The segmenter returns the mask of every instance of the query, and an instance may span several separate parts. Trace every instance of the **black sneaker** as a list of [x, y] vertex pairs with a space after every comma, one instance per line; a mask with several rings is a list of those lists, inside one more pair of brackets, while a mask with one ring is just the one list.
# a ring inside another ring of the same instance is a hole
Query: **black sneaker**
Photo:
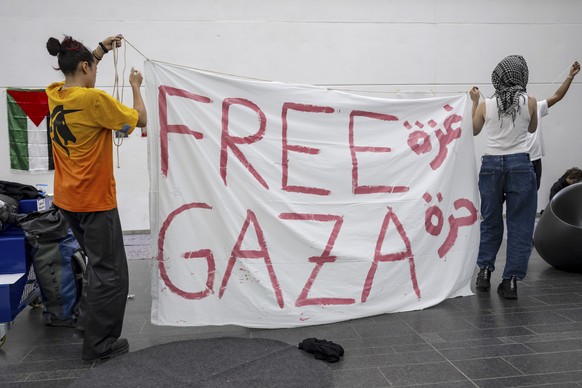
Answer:
[[497, 291], [499, 295], [505, 298], [506, 299], [516, 299], [518, 298], [517, 291], [517, 287], [516, 278], [514, 277], [509, 278], [511, 279], [503, 279], [499, 286]]
[[82, 361], [86, 363], [98, 362], [102, 362], [126, 353], [129, 351], [129, 345], [128, 341], [124, 338], [119, 338], [112, 343], [111, 350], [99, 356], [88, 356], [82, 355]]
[[489, 290], [491, 285], [490, 282], [491, 272], [488, 267], [484, 267], [486, 268], [481, 269], [479, 273], [478, 274], [476, 284], [476, 289], [479, 291], [487, 291]]

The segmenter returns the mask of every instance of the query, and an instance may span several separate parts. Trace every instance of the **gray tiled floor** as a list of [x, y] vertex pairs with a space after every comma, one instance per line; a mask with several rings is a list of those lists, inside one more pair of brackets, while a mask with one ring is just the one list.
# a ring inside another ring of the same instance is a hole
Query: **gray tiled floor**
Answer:
[[[235, 326], [178, 328], [153, 326], [150, 322], [150, 284], [149, 235], [126, 235], [125, 239], [130, 263], [130, 294], [134, 295], [128, 302], [123, 336], [129, 338], [132, 351], [177, 340], [229, 336], [271, 338], [295, 345], [307, 337], [325, 338], [341, 344], [347, 352], [340, 363], [330, 364], [336, 387], [381, 387], [404, 386], [457, 387], [504, 387], [523, 386], [582, 387], [582, 275], [558, 271], [549, 266], [533, 251], [527, 280], [519, 284], [519, 299], [515, 301], [499, 299], [494, 289], [489, 293], [448, 300], [435, 307], [422, 311], [383, 315], [333, 324], [301, 328], [272, 330], [250, 329]], [[40, 309], [27, 308], [18, 315], [0, 352], [0, 386], [64, 387], [91, 368], [79, 361], [81, 341], [73, 335], [72, 329], [45, 327]], [[502, 268], [503, 260], [500, 256], [497, 266]], [[494, 276], [493, 289], [499, 280]]]

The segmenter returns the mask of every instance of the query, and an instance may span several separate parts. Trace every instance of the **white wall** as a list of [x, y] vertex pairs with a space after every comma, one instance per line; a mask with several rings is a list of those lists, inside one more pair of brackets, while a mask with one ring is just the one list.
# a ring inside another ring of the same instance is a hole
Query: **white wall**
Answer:
[[[63, 76], [52, 69], [57, 61], [46, 52], [45, 43], [50, 36], [61, 39], [65, 33], [84, 42], [91, 50], [105, 36], [122, 33], [133, 46], [148, 58], [187, 66], [262, 79], [296, 83], [322, 84], [359, 93], [390, 98], [439, 95], [465, 92], [473, 85], [478, 85], [486, 96], [491, 96], [490, 74], [499, 60], [510, 54], [522, 54], [528, 62], [530, 70], [529, 92], [541, 99], [550, 96], [567, 75], [566, 71], [574, 60], [582, 60], [582, 2], [567, 0], [488, 0], [296, 0], [292, 1], [230, 0], [148, 0], [129, 2], [106, 0], [89, 3], [67, 0], [20, 1], [0, 0], [0, 100], [0, 179], [33, 184], [46, 182], [52, 190], [52, 174], [13, 174], [9, 168], [8, 141], [5, 100], [7, 87], [42, 88]], [[582, 165], [582, 130], [577, 114], [582, 104], [582, 75], [579, 75], [564, 100], [553, 107], [544, 122], [547, 155], [543, 160], [543, 175], [538, 210], [546, 206], [550, 185], [569, 167]], [[149, 229], [148, 194], [147, 140], [136, 131], [121, 147], [120, 167], [115, 170], [122, 224], [125, 231]], [[99, 66], [97, 86], [111, 93], [114, 77], [113, 57], [110, 52]], [[144, 57], [133, 48], [127, 47], [125, 79], [130, 67], [143, 68]], [[477, 151], [483, 150], [484, 138], [483, 134], [475, 139]], [[126, 87], [123, 102], [131, 106], [130, 90]], [[121, 74], [124, 61], [122, 49], [117, 68]]]

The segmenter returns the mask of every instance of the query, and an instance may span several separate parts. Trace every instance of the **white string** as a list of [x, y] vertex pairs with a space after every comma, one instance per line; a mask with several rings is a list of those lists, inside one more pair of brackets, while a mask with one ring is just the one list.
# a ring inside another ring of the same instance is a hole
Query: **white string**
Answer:
[[[123, 64], [122, 77], [121, 94], [120, 96], [119, 87], [118, 60], [118, 49], [115, 41], [112, 46], [113, 53], [114, 69], [114, 83], [112, 95], [121, 103], [123, 103], [125, 84], [124, 85], [125, 80], [126, 60], [126, 52], [127, 54], [126, 46], [124, 46]], [[116, 168], [120, 168], [120, 148], [123, 143], [124, 136], [118, 137], [116, 132], [113, 139], [114, 145], [116, 146], [117, 164]]]
[[[119, 80], [117, 68], [118, 58], [117, 47], [115, 43], [112, 45], [114, 60], [114, 95], [121, 103], [123, 100], [123, 93], [125, 88], [124, 83], [125, 78], [127, 45], [129, 45], [144, 58], [148, 61], [169, 64], [173, 66], [181, 67], [209, 73], [244, 79], [267, 82], [273, 82], [272, 80], [250, 77], [198, 68], [167, 62], [151, 60], [139, 50], [124, 37], [126, 45], [124, 45], [124, 61], [122, 75], [122, 87], [121, 98], [119, 94]], [[394, 94], [398, 94], [402, 90], [390, 91], [380, 91], [352, 89], [344, 88], [351, 86], [366, 86], [362, 84], [317, 84], [313, 86], [320, 86], [330, 90], [367, 93]], [[114, 143], [116, 147], [117, 161], [117, 168], [120, 168], [120, 148], [123, 142], [123, 137], [114, 136]], [[552, 85], [554, 85], [565, 73], [569, 71], [570, 67], [568, 67], [549, 84], [543, 91], [543, 93]], [[394, 84], [373, 84], [368, 86], [403, 86]], [[454, 94], [461, 93], [469, 93], [466, 91], [443, 91], [442, 93], [450, 93]], [[485, 99], [483, 93], [479, 90], [481, 97]], [[435, 91], [431, 89], [430, 92], [435, 95]]]
[[[400, 87], [403, 84], [356, 84], [346, 83], [344, 84], [313, 84], [313, 86], [323, 87], [330, 90], [353, 92], [387, 94], [398, 94], [403, 92], [410, 93], [409, 91], [403, 91], [399, 89], [394, 91], [389, 91], [367, 90], [357, 89], [341, 88], [341, 86], [396, 86]], [[222, 72], [189, 66], [175, 63], [157, 60], [153, 60], [146, 57], [140, 52], [141, 55], [148, 61], [156, 63], [165, 64], [212, 74], [227, 76], [242, 79], [266, 82], [277, 82], [271, 80], [229, 73]], [[465, 90], [460, 91], [443, 91], [438, 93], [460, 94], [468, 92]], [[431, 90], [424, 90], [421, 92], [431, 92], [434, 96], [435, 92], [432, 88]], [[436, 86], [438, 84], [432, 84], [432, 86]]]
[[561, 73], [549, 84], [538, 94], [541, 95], [545, 95], [546, 91], [550, 86], [555, 85], [558, 81], [564, 77], [564, 74], [569, 73], [571, 66], [569, 66]]
[[124, 41], [135, 50], [143, 57], [147, 60], [149, 61], [149, 58], [147, 57], [139, 50], [124, 37]]
[[[257, 78], [235, 74], [221, 72], [173, 63], [156, 60], [152, 60], [145, 55], [132, 44], [124, 37], [124, 41], [129, 45], [145, 59], [148, 61], [153, 62], [191, 69], [209, 73], [234, 77], [244, 79], [255, 80], [267, 82], [274, 82], [271, 80]], [[338, 84], [316, 84], [313, 86], [321, 86], [333, 90], [355, 91], [360, 92], [396, 94], [401, 92], [401, 90], [391, 91], [355, 90], [357, 89], [346, 89], [341, 87], [354, 86], [402, 86], [402, 84], [356, 84], [340, 83]], [[554, 79], [546, 88], [556, 83], [556, 81], [562, 77], [565, 73], [569, 71], [570, 67], [568, 67], [567, 69]], [[455, 91], [439, 92], [442, 93], [464, 93], [467, 91], [463, 90], [464, 91]], [[432, 84], [432, 86], [437, 86], [437, 84]], [[481, 97], [485, 98], [481, 92]]]
[[[346, 83], [344, 84], [315, 84], [312, 86], [317, 86], [324, 87], [329, 90], [365, 93], [390, 94], [398, 94], [404, 92], [400, 89], [393, 91], [382, 91], [374, 90], [354, 89], [344, 88], [351, 86], [404, 86], [401, 84], [354, 84]], [[148, 61], [158, 63], [165, 64], [195, 70], [212, 74], [222, 75], [236, 78], [268, 82], [275, 82], [270, 80], [234, 74], [199, 68], [168, 62], [156, 60], [151, 60], [144, 55], [132, 45], [131, 46]], [[568, 67], [550, 83], [545, 88], [543, 92], [553, 85], [557, 83], [558, 80], [562, 78], [565, 73], [569, 72], [570, 67]], [[461, 91], [440, 91], [439, 94], [458, 94], [467, 93], [466, 89]], [[432, 89], [424, 92], [430, 92], [435, 95], [435, 91]], [[481, 91], [479, 91], [482, 98], [485, 99], [485, 97]], [[440, 84], [431, 84], [430, 86], [437, 86]], [[452, 84], [443, 84], [442, 85], [448, 86]]]

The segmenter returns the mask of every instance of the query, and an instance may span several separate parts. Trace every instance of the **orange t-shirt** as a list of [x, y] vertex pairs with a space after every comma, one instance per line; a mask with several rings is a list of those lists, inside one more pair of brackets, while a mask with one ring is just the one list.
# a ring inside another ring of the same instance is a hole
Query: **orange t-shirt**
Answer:
[[122, 104], [103, 91], [93, 88], [74, 87], [62, 90], [63, 82], [57, 82], [48, 86], [46, 90], [48, 97], [50, 116], [49, 122], [55, 168], [54, 183], [54, 203], [59, 207], [72, 212], [89, 212], [110, 210], [117, 207], [115, 179], [113, 172], [113, 156], [112, 131], [121, 131], [128, 134], [134, 130], [138, 119], [138, 112]]

